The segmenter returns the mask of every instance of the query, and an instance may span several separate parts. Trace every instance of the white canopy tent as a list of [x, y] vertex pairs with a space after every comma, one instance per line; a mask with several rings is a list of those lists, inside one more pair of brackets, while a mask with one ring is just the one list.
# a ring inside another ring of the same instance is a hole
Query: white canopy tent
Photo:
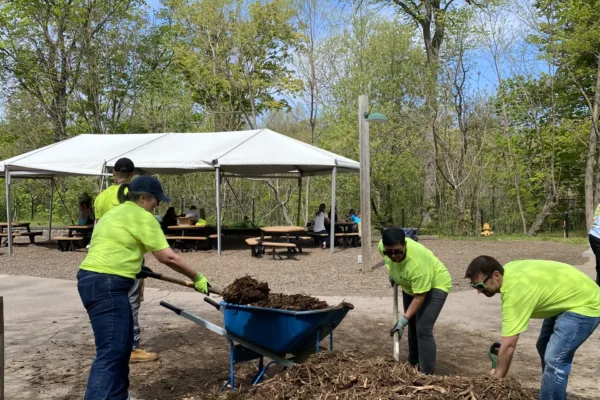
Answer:
[[[142, 174], [181, 174], [195, 172], [215, 172], [216, 180], [218, 252], [221, 253], [220, 185], [224, 173], [241, 177], [270, 176], [277, 174], [301, 178], [305, 176], [332, 174], [332, 190], [331, 209], [335, 210], [335, 196], [336, 176], [338, 172], [359, 172], [358, 162], [266, 129], [246, 131], [202, 133], [189, 133], [80, 135], [3, 161], [0, 165], [0, 170], [5, 177], [6, 184], [8, 232], [12, 232], [10, 206], [10, 178], [20, 178], [66, 176], [104, 176], [120, 157], [129, 157]], [[334, 224], [332, 220], [331, 231], [331, 252], [334, 244]], [[12, 254], [12, 236], [8, 234], [9, 254]]]

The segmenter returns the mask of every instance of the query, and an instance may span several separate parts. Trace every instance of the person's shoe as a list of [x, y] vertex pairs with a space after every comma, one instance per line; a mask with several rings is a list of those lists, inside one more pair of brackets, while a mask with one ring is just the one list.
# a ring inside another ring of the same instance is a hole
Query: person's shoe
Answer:
[[326, 249], [326, 242], [323, 242], [322, 245], [322, 249]]
[[147, 362], [156, 361], [158, 358], [158, 354], [156, 353], [147, 352], [142, 349], [138, 348], [138, 349], [133, 350], [130, 357], [130, 363]]

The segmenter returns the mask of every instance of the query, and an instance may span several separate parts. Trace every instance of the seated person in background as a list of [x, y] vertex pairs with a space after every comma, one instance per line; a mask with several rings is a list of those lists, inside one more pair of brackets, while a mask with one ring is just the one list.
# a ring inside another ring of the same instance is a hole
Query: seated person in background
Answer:
[[168, 227], [177, 225], [177, 216], [174, 207], [169, 207], [166, 212], [162, 220], [161, 224], [161, 228], [165, 234], [168, 230]]
[[358, 224], [360, 224], [361, 220], [359, 216], [357, 214], [354, 209], [350, 209], [349, 212], [349, 218], [348, 216], [349, 221], [354, 223], [355, 225], [351, 227], [351, 232], [358, 232]]
[[354, 223], [357, 224], [361, 222], [360, 218], [356, 213], [354, 209], [350, 209], [349, 212], [349, 220]]
[[192, 218], [192, 221], [194, 225], [200, 218], [200, 212], [198, 208], [194, 205], [191, 205], [187, 211], [185, 213], [185, 217], [189, 217]]
[[[319, 209], [316, 214], [314, 218], [312, 230], [316, 233], [323, 234], [329, 233], [327, 229], [326, 231], [325, 225], [330, 223], [329, 219], [325, 213], [325, 209], [326, 205], [323, 203], [319, 205]], [[326, 248], [328, 237], [320, 236], [315, 238], [315, 242], [319, 245], [324, 249]]]
[[83, 193], [79, 198], [79, 209], [78, 220], [77, 225], [93, 225], [95, 219], [94, 212], [92, 206], [92, 200], [88, 193]]

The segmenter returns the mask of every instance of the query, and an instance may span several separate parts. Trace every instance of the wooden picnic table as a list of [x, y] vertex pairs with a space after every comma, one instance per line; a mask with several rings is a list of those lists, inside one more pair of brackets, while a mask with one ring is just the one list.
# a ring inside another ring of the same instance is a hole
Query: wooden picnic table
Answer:
[[[11, 228], [25, 228], [29, 233], [30, 231], [30, 222], [15, 222], [11, 223]], [[3, 233], [3, 228], [8, 228], [8, 223], [6, 222], [0, 222], [0, 233]]]
[[95, 225], [69, 225], [71, 226], [67, 226], [68, 230], [68, 237], [73, 237], [75, 233], [79, 232], [84, 234], [91, 234], [93, 230], [94, 226]]
[[261, 241], [264, 241], [264, 234], [267, 233], [271, 235], [275, 235], [286, 236], [286, 241], [289, 242], [290, 240], [290, 233], [295, 233], [298, 240], [299, 236], [299, 232], [304, 232], [304, 228], [299, 226], [273, 226], [269, 227], [264, 227], [260, 228], [261, 230]]

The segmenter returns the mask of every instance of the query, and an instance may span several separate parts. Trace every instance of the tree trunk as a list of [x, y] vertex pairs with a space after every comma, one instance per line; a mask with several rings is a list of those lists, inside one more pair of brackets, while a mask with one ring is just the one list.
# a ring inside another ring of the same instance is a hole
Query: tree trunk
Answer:
[[304, 227], [309, 221], [309, 205], [310, 205], [309, 201], [310, 195], [309, 197], [310, 182], [311, 178], [309, 175], [306, 179], [305, 200], [304, 221]]
[[457, 218], [457, 226], [456, 230], [458, 235], [463, 236], [467, 236], [468, 231], [467, 227], [466, 216], [465, 197], [462, 190], [459, 186], [455, 191], [455, 195], [457, 206], [458, 213]]
[[544, 205], [541, 211], [537, 215], [532, 225], [526, 234], [529, 236], [535, 236], [540, 229], [542, 225], [546, 219], [552, 212], [557, 203], [556, 200], [556, 195], [549, 191], [546, 197]]
[[597, 72], [593, 108], [591, 111], [592, 117], [592, 122], [588, 142], [588, 150], [585, 177], [585, 212], [587, 229], [589, 230], [592, 224], [594, 213], [594, 176], [596, 161], [595, 159], [597, 146], [596, 144], [599, 136], [597, 131], [600, 113], [600, 57], [597, 57], [596, 61], [597, 65]]

